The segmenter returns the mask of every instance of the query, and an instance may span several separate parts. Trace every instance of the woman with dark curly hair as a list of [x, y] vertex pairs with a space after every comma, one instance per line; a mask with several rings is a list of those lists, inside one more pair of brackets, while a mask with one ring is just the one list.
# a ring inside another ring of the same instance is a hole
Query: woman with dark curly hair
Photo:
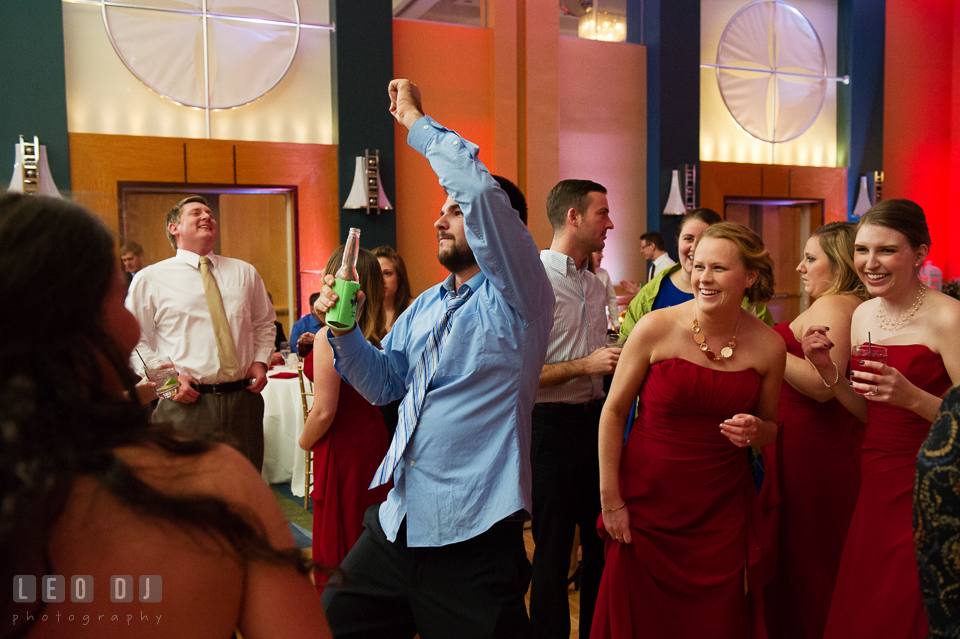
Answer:
[[[0, 505], [0, 560], [8, 585], [15, 575], [34, 575], [39, 586], [44, 575], [91, 575], [95, 603], [53, 602], [3, 600], [7, 620], [14, 619], [13, 636], [113, 636], [119, 631], [107, 621], [115, 613], [126, 620], [127, 609], [110, 601], [111, 575], [131, 575], [135, 589], [139, 575], [158, 575], [162, 580], [162, 600], [137, 606], [151, 621], [138, 623], [135, 636], [228, 637], [237, 628], [247, 637], [330, 637], [323, 613], [284, 518], [269, 488], [246, 459], [225, 445], [185, 440], [168, 425], [152, 425], [135, 396], [127, 361], [140, 335], [139, 325], [124, 306], [125, 287], [110, 232], [84, 209], [60, 200], [11, 194], [0, 197], [0, 374]], [[35, 353], [38, 340], [43, 346], [43, 355]]]
[[[642, 315], [625, 345], [601, 416], [599, 449], [602, 521], [598, 528], [606, 540], [604, 571], [592, 626], [591, 637], [704, 637], [723, 639], [762, 636], [761, 615], [754, 598], [758, 589], [760, 504], [749, 467], [747, 448], [770, 445], [776, 437], [776, 413], [787, 348], [777, 333], [740, 306], [745, 294], [751, 303], [768, 300], [773, 292], [773, 263], [758, 236], [742, 225], [723, 222], [706, 227], [697, 239], [692, 260], [693, 300]], [[638, 393], [640, 401], [637, 418], [625, 444], [623, 438], [625, 420]]]

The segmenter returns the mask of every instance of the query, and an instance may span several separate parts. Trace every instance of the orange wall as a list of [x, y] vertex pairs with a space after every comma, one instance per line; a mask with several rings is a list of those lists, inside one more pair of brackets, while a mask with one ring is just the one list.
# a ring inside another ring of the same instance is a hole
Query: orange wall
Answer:
[[[421, 88], [425, 113], [480, 147], [480, 158], [491, 172], [495, 172], [494, 128], [493, 39], [492, 30], [416, 21], [394, 19], [394, 76], [412, 80]], [[403, 256], [415, 295], [445, 278], [449, 274], [437, 261], [436, 231], [433, 226], [446, 197], [427, 161], [406, 143], [407, 129], [395, 123], [397, 251]], [[388, 101], [384, 93], [384, 112], [386, 116]]]
[[883, 159], [884, 176], [883, 199], [908, 198], [917, 202], [925, 211], [933, 242], [931, 258], [944, 272], [945, 277], [960, 279], [960, 223], [956, 212], [960, 199], [960, 5], [953, 0], [886, 0], [884, 128]]
[[[614, 283], [626, 279], [636, 281], [646, 280], [646, 262], [639, 251], [639, 237], [647, 230], [646, 197], [646, 48], [638, 45], [592, 41], [578, 38], [562, 37], [559, 44], [560, 93], [559, 106], [560, 122], [559, 179], [591, 179], [607, 187], [611, 221], [616, 225], [607, 235], [603, 264]], [[537, 215], [546, 218], [543, 201], [536, 207]]]

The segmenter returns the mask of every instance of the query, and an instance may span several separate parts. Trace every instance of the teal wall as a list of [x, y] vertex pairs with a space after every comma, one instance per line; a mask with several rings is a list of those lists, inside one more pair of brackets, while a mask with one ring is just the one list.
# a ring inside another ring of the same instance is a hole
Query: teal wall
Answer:
[[35, 134], [47, 149], [48, 161], [56, 185], [62, 191], [70, 190], [69, 147], [67, 124], [62, 9], [61, 0], [1, 0], [0, 5], [0, 69], [0, 188], [5, 189], [12, 173], [14, 158], [14, 147], [21, 135], [31, 140]]

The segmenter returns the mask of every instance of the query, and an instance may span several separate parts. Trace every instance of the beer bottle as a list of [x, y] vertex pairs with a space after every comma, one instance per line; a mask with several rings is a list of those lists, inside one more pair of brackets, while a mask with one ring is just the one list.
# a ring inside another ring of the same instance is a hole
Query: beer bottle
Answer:
[[338, 297], [336, 304], [326, 314], [325, 321], [327, 325], [337, 330], [345, 331], [351, 329], [355, 323], [357, 306], [356, 295], [360, 287], [356, 266], [360, 248], [359, 243], [360, 229], [351, 228], [344, 247], [341, 266], [335, 275], [335, 282], [333, 288]]

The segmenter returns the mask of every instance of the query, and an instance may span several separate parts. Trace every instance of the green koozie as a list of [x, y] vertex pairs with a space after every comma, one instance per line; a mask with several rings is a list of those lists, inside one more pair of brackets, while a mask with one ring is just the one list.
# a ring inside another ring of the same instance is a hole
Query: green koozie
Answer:
[[325, 319], [326, 324], [335, 329], [343, 331], [351, 329], [355, 323], [357, 304], [356, 295], [360, 288], [359, 282], [336, 279], [333, 288], [338, 297], [336, 304], [327, 313]]

